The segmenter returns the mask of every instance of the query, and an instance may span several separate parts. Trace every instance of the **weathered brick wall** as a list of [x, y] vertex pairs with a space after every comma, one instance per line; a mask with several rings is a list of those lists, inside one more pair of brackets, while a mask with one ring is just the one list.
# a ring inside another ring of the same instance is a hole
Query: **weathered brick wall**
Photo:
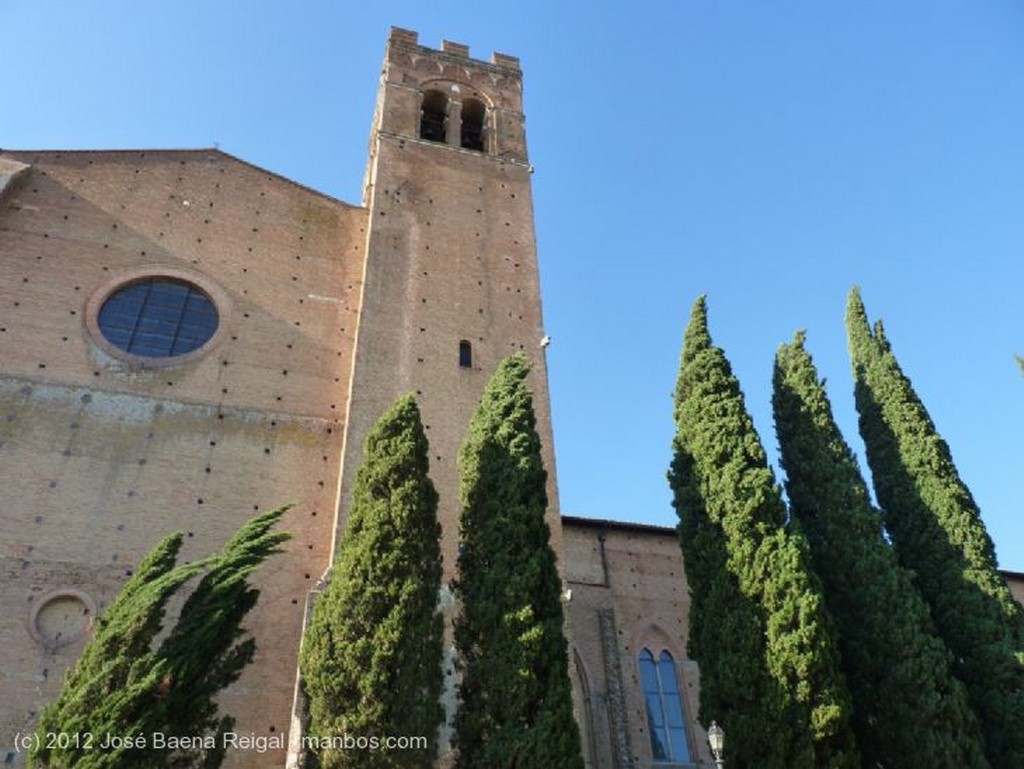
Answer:
[[[208, 555], [254, 513], [288, 501], [295, 504], [282, 526], [296, 537], [254, 577], [262, 597], [247, 622], [260, 643], [256, 661], [222, 699], [224, 709], [238, 717], [238, 731], [281, 736], [288, 728], [305, 592], [328, 566], [364, 240], [366, 214], [215, 151], [192, 152], [140, 152], [4, 153], [32, 167], [0, 207], [0, 482], [6, 497], [0, 546], [0, 607], [9, 621], [0, 624], [0, 757], [7, 754], [14, 733], [30, 729], [37, 710], [58, 691], [63, 673], [81, 649], [81, 641], [50, 650], [32, 636], [27, 625], [34, 603], [54, 589], [79, 588], [102, 610], [143, 554], [169, 530], [186, 530], [184, 559]], [[88, 311], [119, 280], [151, 269], [194, 277], [216, 294], [222, 328], [210, 348], [183, 365], [145, 370], [105, 353], [88, 329]], [[230, 756], [233, 766], [281, 766], [282, 751]]]
[[689, 723], [688, 739], [697, 766], [714, 766], [706, 747], [706, 734], [696, 720], [699, 694], [699, 675], [695, 665], [686, 655], [689, 596], [676, 532], [666, 528], [567, 517], [563, 519], [566, 578], [573, 595], [568, 603], [574, 651], [583, 659], [591, 703], [591, 765], [596, 769], [640, 769], [651, 765], [650, 741], [637, 657], [643, 648], [649, 648], [655, 656], [667, 649], [675, 660]]

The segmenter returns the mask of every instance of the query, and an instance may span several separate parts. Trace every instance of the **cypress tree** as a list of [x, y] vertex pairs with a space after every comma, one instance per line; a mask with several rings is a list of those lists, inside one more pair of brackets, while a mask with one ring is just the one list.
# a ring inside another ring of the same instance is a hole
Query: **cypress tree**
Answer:
[[[140, 722], [144, 717], [153, 691], [157, 689], [167, 671], [151, 650], [153, 640], [162, 627], [168, 601], [181, 586], [200, 571], [202, 563], [174, 567], [183, 539], [182, 533], [174, 533], [161, 540], [145, 558], [104, 613], [95, 622], [91, 639], [68, 673], [58, 699], [42, 710], [30, 764], [35, 767], [110, 767], [135, 766], [140, 753], [126, 748], [107, 752], [94, 749], [101, 735], [109, 734], [134, 736], [147, 733]], [[55, 745], [45, 739], [46, 734], [76, 735], [79, 739], [67, 746]]]
[[701, 666], [701, 719], [717, 719], [730, 735], [730, 766], [771, 769], [854, 768], [860, 764], [850, 724], [851, 702], [840, 666], [833, 623], [825, 608], [818, 580], [811, 569], [807, 544], [799, 532], [786, 529], [787, 513], [737, 382], [722, 350], [712, 345], [707, 326], [705, 299], [701, 297], [695, 304], [686, 331], [680, 371], [676, 387], [674, 457], [669, 477], [680, 522], [680, 537], [691, 594], [691, 653]]
[[817, 571], [825, 587], [826, 601], [838, 625], [840, 648], [854, 703], [854, 725], [865, 766], [883, 766], [889, 769], [960, 769], [988, 767], [976, 718], [970, 708], [963, 685], [952, 675], [950, 653], [936, 634], [927, 607], [883, 537], [881, 514], [873, 508], [855, 459], [835, 424], [825, 388], [804, 345], [804, 334], [798, 333], [793, 343], [780, 347], [775, 359], [773, 407], [791, 514], [807, 537]]
[[547, 501], [540, 440], [536, 430], [532, 396], [525, 382], [530, 366], [525, 356], [517, 353], [502, 362], [486, 388], [459, 455], [462, 512], [460, 531], [459, 578], [455, 589], [462, 608], [455, 625], [455, 640], [461, 663], [460, 706], [454, 726], [459, 769], [497, 769], [501, 767], [543, 767], [547, 769], [583, 769], [578, 728], [573, 715], [559, 576], [545, 516]]
[[[442, 682], [442, 619], [436, 607], [441, 580], [440, 526], [437, 519], [437, 493], [428, 476], [428, 445], [415, 399], [406, 395], [384, 413], [366, 439], [364, 460], [355, 479], [351, 509], [328, 586], [317, 602], [302, 648], [301, 663], [310, 710], [309, 734], [315, 747], [313, 758], [323, 767], [360, 767], [366, 769], [431, 768], [437, 752], [437, 731], [443, 715], [439, 700]], [[392, 735], [425, 736], [430, 744], [426, 750], [348, 749], [329, 741], [347, 736], [373, 742]]]
[[876, 494], [900, 562], [915, 573], [917, 586], [929, 605], [938, 630], [954, 655], [954, 673], [966, 684], [973, 707], [982, 724], [986, 754], [994, 767], [1024, 768], [1024, 616], [997, 569], [994, 549], [972, 495], [957, 473], [948, 446], [939, 435], [926, 410], [898, 364], [880, 323], [871, 329], [858, 289], [851, 291], [847, 311], [847, 323], [859, 421]]
[[[217, 719], [216, 694], [236, 680], [252, 659], [256, 649], [255, 639], [245, 633], [240, 623], [257, 602], [260, 593], [248, 582], [252, 572], [270, 555], [280, 552], [280, 545], [290, 538], [290, 534], [270, 531], [290, 507], [283, 506], [257, 516], [241, 527], [222, 549], [185, 603], [173, 630], [161, 645], [157, 654], [167, 667], [158, 698], [148, 715], [156, 731], [186, 737], [197, 735], [218, 735], [217, 744], [221, 746], [220, 734], [231, 730], [234, 722], [230, 715]], [[207, 765], [207, 750], [190, 749], [168, 756], [163, 765], [171, 767], [193, 767]]]
[[[43, 710], [37, 732], [40, 738], [29, 760], [34, 767], [90, 769], [140, 769], [154, 766], [219, 767], [223, 750], [171, 753], [153, 748], [149, 736], [155, 732], [192, 737], [213, 736], [211, 731], [231, 723], [229, 716], [218, 722], [212, 697], [235, 678], [251, 657], [252, 641], [244, 641], [239, 648], [250, 650], [247, 656], [231, 649], [242, 634], [239, 624], [258, 596], [244, 579], [288, 534], [266, 534], [266, 529], [280, 518], [286, 508], [279, 508], [245, 525], [220, 554], [194, 563], [174, 565], [184, 537], [179, 533], [167, 536], [149, 553], [95, 625], [92, 638], [67, 676], [59, 698]], [[234, 606], [239, 592], [200, 605], [188, 600], [166, 641], [154, 650], [154, 640], [162, 628], [168, 600], [192, 578], [208, 570], [195, 593], [219, 579], [234, 580], [224, 572], [239, 566], [241, 590], [246, 596], [244, 611]], [[146, 747], [122, 745], [112, 750], [99, 750], [100, 738], [106, 734], [122, 737], [146, 736]], [[78, 735], [67, 747], [47, 747], [46, 733]], [[222, 647], [225, 653], [210, 655], [214, 647]], [[212, 646], [208, 640], [215, 633], [220, 636]], [[247, 552], [242, 564], [237, 554]], [[227, 668], [233, 672], [230, 676], [221, 675]]]

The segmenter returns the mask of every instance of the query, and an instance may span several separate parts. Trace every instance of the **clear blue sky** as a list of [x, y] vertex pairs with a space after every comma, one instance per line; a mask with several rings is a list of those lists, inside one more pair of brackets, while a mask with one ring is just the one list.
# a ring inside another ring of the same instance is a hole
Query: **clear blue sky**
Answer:
[[0, 5], [4, 82], [0, 95], [0, 148], [192, 148], [212, 145], [349, 202], [358, 203], [369, 128], [385, 40], [391, 24], [418, 30], [423, 44], [439, 47], [443, 38], [466, 43], [480, 59], [497, 50], [521, 57], [542, 272], [562, 508], [576, 515], [675, 524], [665, 477], [672, 431], [670, 402], [683, 328], [695, 296], [708, 294], [712, 334], [732, 361], [765, 444], [774, 457], [769, 380], [775, 347], [803, 327], [848, 440], [860, 452], [842, 320], [846, 293], [859, 282], [871, 317], [883, 317], [896, 353], [931, 412], [983, 511], [1003, 567], [1024, 572], [1024, 381], [1012, 357], [1024, 350], [1024, 10], [1017, 0], [779, 2], [652, 2], [390, 3], [88, 0], [7, 0]]

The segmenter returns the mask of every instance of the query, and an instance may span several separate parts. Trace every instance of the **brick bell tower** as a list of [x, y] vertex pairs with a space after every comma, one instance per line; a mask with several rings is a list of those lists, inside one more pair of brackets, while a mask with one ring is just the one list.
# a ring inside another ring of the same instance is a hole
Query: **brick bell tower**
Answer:
[[531, 385], [548, 481], [548, 519], [552, 546], [561, 561], [562, 537], [555, 470], [531, 190], [531, 169], [527, 157], [522, 106], [522, 76], [517, 58], [495, 53], [490, 62], [470, 58], [468, 46], [445, 41], [440, 51], [418, 45], [416, 33], [393, 27], [388, 42], [372, 128], [363, 199], [368, 215], [361, 307], [351, 379], [334, 545], [343, 537], [355, 475], [362, 459], [365, 436], [382, 413], [400, 394], [416, 393], [430, 445], [430, 472], [439, 494], [439, 517], [442, 528], [443, 586], [440, 599], [446, 625], [444, 704], [447, 716], [440, 735], [441, 766], [451, 765], [450, 730], [455, 708], [455, 670], [451, 640], [452, 599], [448, 584], [455, 575], [460, 514], [457, 454], [486, 384], [502, 358], [521, 350], [532, 360]]
[[445, 585], [455, 574], [459, 520], [457, 453], [484, 388], [502, 358], [522, 349], [533, 362], [531, 383], [548, 477], [548, 521], [556, 554], [561, 552], [561, 535], [549, 403], [531, 189], [531, 169], [527, 157], [522, 108], [522, 76], [517, 58], [496, 53], [489, 62], [469, 58], [469, 47], [445, 41], [440, 51], [418, 45], [416, 32], [393, 28], [388, 42], [372, 130], [363, 201], [369, 213], [360, 317], [353, 366], [335, 540], [343, 536], [355, 473], [361, 461], [365, 436], [381, 413], [402, 393], [416, 393], [430, 444], [431, 476], [438, 489]]

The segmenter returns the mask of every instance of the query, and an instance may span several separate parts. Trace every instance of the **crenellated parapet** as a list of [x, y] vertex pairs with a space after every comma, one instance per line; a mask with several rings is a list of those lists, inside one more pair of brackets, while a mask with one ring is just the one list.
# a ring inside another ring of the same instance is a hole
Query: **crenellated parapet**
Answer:
[[440, 50], [419, 45], [417, 32], [392, 27], [385, 58], [384, 85], [389, 92], [388, 110], [377, 110], [378, 130], [386, 135], [446, 145], [451, 148], [497, 156], [506, 159], [527, 162], [522, 102], [522, 76], [518, 58], [495, 52], [489, 61], [471, 58], [469, 46], [445, 40]]

